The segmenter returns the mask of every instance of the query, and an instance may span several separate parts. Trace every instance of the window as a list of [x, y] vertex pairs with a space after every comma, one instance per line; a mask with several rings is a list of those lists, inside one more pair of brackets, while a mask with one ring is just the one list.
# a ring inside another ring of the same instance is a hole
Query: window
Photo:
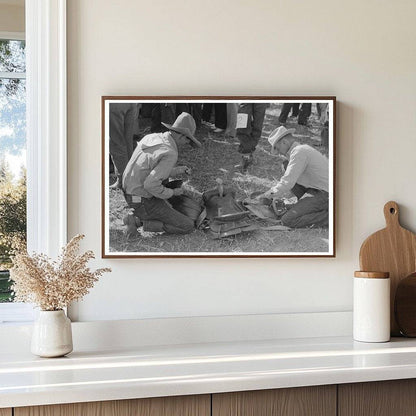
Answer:
[[[66, 19], [66, 0], [50, 0], [46, 2], [35, 0], [25, 0], [26, 61], [26, 101], [27, 197], [27, 245], [29, 251], [42, 252], [55, 258], [60, 249], [66, 242], [66, 181]], [[12, 303], [0, 303], [0, 323], [8, 322], [30, 321], [34, 314], [31, 305]], [[13, 39], [9, 36], [5, 36], [0, 32], [2, 39]]]
[[8, 34], [4, 36], [0, 35], [0, 299], [1, 303], [12, 301], [8, 269], [11, 265], [10, 260], [10, 255], [14, 247], [18, 244], [26, 244], [26, 65], [25, 44], [22, 34]]

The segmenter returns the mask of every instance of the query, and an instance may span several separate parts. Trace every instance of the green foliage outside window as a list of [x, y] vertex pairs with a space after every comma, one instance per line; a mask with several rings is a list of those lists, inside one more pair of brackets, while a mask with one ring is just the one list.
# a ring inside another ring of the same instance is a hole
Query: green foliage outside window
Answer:
[[12, 300], [12, 295], [10, 288], [9, 274], [8, 270], [11, 266], [11, 257], [15, 249], [25, 244], [26, 238], [26, 175], [24, 171], [18, 182], [14, 181], [6, 162], [0, 160], [0, 302], [7, 302]]
[[23, 157], [26, 144], [26, 104], [25, 55], [25, 42], [16, 40], [0, 40], [0, 71], [3, 75], [0, 79], [0, 302], [10, 302], [13, 298], [10, 288], [11, 284], [8, 269], [12, 266], [11, 257], [15, 249], [25, 243], [26, 239], [26, 173], [24, 168], [20, 167], [20, 163], [24, 165]]

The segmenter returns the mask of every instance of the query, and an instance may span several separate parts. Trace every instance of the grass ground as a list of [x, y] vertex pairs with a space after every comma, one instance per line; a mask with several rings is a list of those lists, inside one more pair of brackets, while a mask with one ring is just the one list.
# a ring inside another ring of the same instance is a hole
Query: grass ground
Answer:
[[[328, 229], [304, 229], [285, 231], [273, 231], [261, 229], [218, 240], [213, 239], [203, 231], [197, 230], [191, 234], [183, 236], [140, 232], [139, 238], [127, 239], [123, 232], [124, 228], [122, 220], [128, 210], [121, 191], [109, 189], [110, 211], [109, 215], [110, 225], [110, 251], [115, 252], [179, 253], [196, 252], [201, 254], [218, 252], [225, 253], [245, 253], [312, 252], [316, 253], [328, 251]], [[241, 155], [237, 152], [238, 140], [229, 138], [213, 133], [210, 129], [203, 127], [195, 134], [202, 143], [202, 148], [185, 150], [179, 157], [178, 165], [186, 165], [192, 169], [192, 175], [184, 178], [184, 188], [198, 197], [203, 192], [216, 186], [216, 179], [221, 178], [225, 186], [231, 186], [236, 190], [238, 199], [246, 198], [255, 191], [266, 191], [279, 180], [282, 174], [281, 162], [270, 153], [270, 147], [267, 138], [271, 131], [280, 125], [278, 118], [280, 111], [280, 104], [273, 104], [267, 109], [263, 129], [262, 136], [254, 156], [256, 161], [243, 176], [235, 166], [241, 162]], [[326, 150], [320, 146], [320, 131], [322, 126], [313, 112], [307, 127], [298, 125], [296, 118], [288, 118], [286, 128], [295, 128], [298, 142], [312, 145], [325, 154]], [[263, 221], [256, 221], [260, 227], [271, 225]]]

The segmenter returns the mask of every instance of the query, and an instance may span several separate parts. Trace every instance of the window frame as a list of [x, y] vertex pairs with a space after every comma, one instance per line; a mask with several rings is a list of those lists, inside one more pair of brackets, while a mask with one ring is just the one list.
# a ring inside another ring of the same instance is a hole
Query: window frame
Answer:
[[[67, 243], [67, 100], [66, 45], [66, 0], [25, 0], [25, 32], [23, 36], [26, 41], [26, 65], [27, 105], [26, 109], [27, 149], [27, 244], [29, 252], [42, 252], [52, 257], [59, 255], [60, 248]], [[32, 305], [22, 304], [0, 304], [0, 322], [10, 323], [13, 316], [13, 321], [33, 321], [34, 311]], [[13, 35], [10, 31], [3, 34]], [[15, 32], [14, 36], [23, 35]]]

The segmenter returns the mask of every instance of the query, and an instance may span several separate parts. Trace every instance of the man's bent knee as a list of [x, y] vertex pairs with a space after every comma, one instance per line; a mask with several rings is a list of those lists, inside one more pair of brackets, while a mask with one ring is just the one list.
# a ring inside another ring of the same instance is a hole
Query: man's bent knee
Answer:
[[290, 228], [296, 228], [296, 226], [298, 222], [298, 216], [294, 213], [290, 211], [286, 212], [281, 218], [282, 225], [283, 225]]
[[181, 228], [182, 228], [183, 231], [182, 232], [183, 234], [187, 234], [191, 233], [195, 230], [195, 226], [193, 221], [191, 219], [190, 222], [186, 224], [183, 224]]

